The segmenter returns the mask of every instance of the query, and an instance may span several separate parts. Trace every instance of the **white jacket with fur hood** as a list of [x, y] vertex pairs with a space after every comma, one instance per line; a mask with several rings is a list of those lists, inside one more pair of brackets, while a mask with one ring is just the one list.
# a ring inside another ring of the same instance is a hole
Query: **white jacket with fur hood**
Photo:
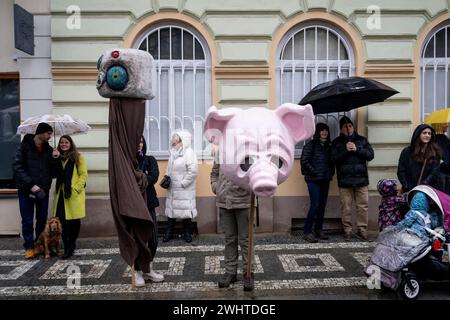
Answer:
[[195, 152], [191, 147], [191, 134], [183, 130], [173, 132], [172, 136], [176, 133], [181, 139], [182, 143], [182, 147], [176, 156], [171, 154], [169, 159], [167, 173], [171, 179], [171, 184], [167, 194], [165, 211], [165, 215], [170, 218], [180, 218], [178, 219], [194, 218], [197, 216], [196, 203], [196, 178], [198, 174], [198, 164]]

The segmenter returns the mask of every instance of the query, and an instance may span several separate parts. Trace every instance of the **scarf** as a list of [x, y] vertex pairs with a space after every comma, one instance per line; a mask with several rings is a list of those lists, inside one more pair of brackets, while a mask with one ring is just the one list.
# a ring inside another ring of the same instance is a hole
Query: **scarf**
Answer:
[[64, 194], [64, 198], [68, 199], [71, 197], [72, 189], [72, 178], [74, 167], [75, 164], [73, 160], [69, 159], [68, 159], [66, 163], [65, 167], [63, 167], [63, 161], [59, 161], [58, 164], [57, 177], [56, 186], [56, 190], [59, 190], [60, 186], [64, 183], [64, 188], [63, 192]]
[[182, 153], [183, 149], [184, 148], [180, 147], [177, 149], [173, 147], [170, 150], [170, 156], [172, 160], [173, 161], [180, 156], [182, 156], [183, 152]]

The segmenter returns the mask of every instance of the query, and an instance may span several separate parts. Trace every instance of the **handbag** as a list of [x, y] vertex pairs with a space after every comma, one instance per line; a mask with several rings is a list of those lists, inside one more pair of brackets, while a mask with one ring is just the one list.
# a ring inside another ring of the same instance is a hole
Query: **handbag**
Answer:
[[170, 176], [166, 175], [165, 174], [162, 180], [161, 179], [160, 185], [162, 188], [167, 189], [169, 188], [171, 183], [171, 180]]

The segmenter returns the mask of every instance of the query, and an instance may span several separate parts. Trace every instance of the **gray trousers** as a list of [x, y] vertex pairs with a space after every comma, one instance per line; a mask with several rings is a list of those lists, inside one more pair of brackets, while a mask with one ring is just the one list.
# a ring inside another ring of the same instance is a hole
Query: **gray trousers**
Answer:
[[[240, 246], [242, 259], [243, 262], [242, 269], [245, 274], [247, 266], [248, 242], [248, 219], [249, 209], [229, 209], [219, 208], [220, 222], [221, 226], [225, 233], [225, 269], [226, 273], [237, 274], [238, 262], [238, 245]], [[253, 253], [252, 261], [254, 261], [254, 250]], [[252, 263], [252, 271], [253, 267], [254, 263]]]

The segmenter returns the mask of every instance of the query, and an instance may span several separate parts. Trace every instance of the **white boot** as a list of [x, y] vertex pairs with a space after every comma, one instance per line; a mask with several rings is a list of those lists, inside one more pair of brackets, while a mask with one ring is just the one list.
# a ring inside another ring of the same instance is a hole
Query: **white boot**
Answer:
[[151, 262], [150, 265], [150, 271], [151, 272], [144, 274], [144, 278], [153, 282], [160, 282], [164, 281], [164, 275], [155, 271], [153, 268], [153, 262]]
[[143, 276], [143, 272], [141, 271], [135, 271], [135, 286], [137, 287], [141, 287], [145, 286], [145, 281]]

